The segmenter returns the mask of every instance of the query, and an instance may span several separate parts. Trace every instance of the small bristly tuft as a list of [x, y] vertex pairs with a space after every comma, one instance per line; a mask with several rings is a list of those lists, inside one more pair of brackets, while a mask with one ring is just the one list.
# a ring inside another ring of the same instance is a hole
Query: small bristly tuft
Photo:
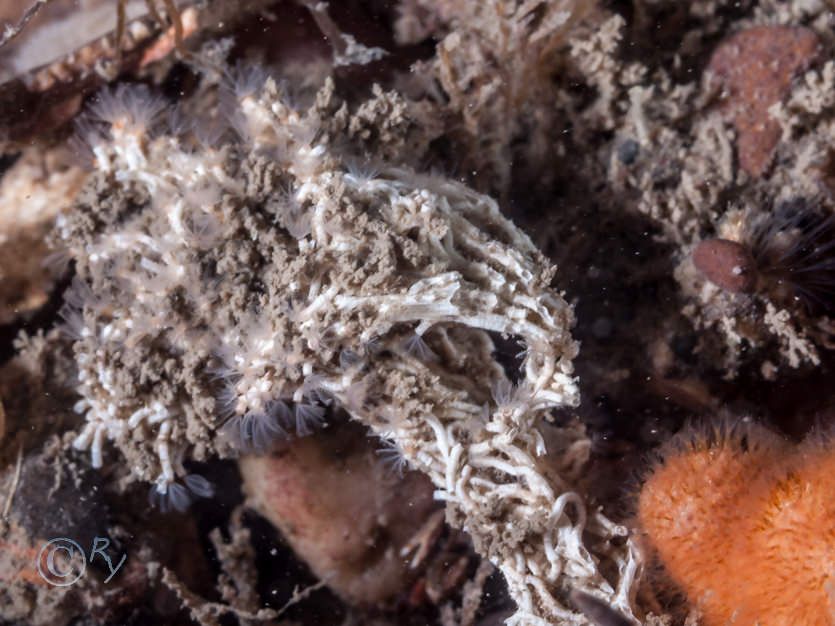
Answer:
[[181, 137], [186, 136], [192, 133], [194, 128], [194, 118], [190, 115], [180, 106], [175, 106], [170, 112], [167, 117], [168, 125], [168, 133], [174, 137]]
[[356, 352], [350, 349], [346, 349], [341, 351], [338, 358], [339, 360], [339, 365], [341, 369], [346, 370], [356, 365], [362, 361], [362, 357]]
[[295, 427], [297, 436], [306, 436], [312, 433], [315, 429], [320, 428], [325, 425], [325, 408], [316, 404], [308, 402], [302, 402], [295, 405]]
[[256, 97], [264, 85], [269, 75], [263, 66], [256, 63], [247, 63], [240, 61], [231, 69], [226, 74], [222, 83], [224, 90], [238, 99], [242, 99], [251, 96]]
[[78, 309], [82, 309], [85, 304], [92, 305], [99, 302], [99, 299], [87, 282], [75, 275], [72, 280], [70, 286], [64, 293], [64, 302], [71, 307]]
[[492, 397], [497, 407], [502, 408], [510, 407], [513, 401], [514, 391], [512, 383], [503, 377], [502, 379], [496, 381], [492, 384], [490, 389]]
[[279, 440], [288, 438], [288, 434], [282, 424], [286, 424], [289, 419], [289, 409], [283, 401], [276, 401], [271, 403], [265, 412], [250, 411], [242, 416], [234, 415], [227, 420], [220, 432], [233, 446], [245, 454], [253, 453], [259, 455], [269, 452]]
[[171, 483], [164, 494], [160, 494], [155, 488], [152, 493], [157, 494], [158, 498], [157, 503], [158, 507], [162, 513], [167, 513], [173, 510], [176, 510], [182, 513], [186, 511], [191, 502], [187, 490], [184, 486], [177, 483]]
[[512, 409], [526, 406], [530, 399], [530, 388], [517, 386], [505, 378], [503, 378], [493, 382], [490, 387], [491, 395], [498, 409]]
[[403, 349], [409, 354], [414, 356], [422, 361], [428, 362], [433, 361], [437, 361], [438, 357], [425, 341], [422, 336], [415, 332], [405, 339], [403, 343]]
[[195, 496], [203, 498], [209, 498], [213, 497], [215, 492], [214, 487], [211, 482], [201, 475], [193, 474], [189, 474], [184, 479], [185, 486]]
[[84, 317], [84, 311], [85, 305], [95, 308], [101, 308], [101, 299], [94, 294], [90, 286], [83, 280], [76, 276], [72, 280], [70, 287], [64, 292], [64, 303], [58, 311], [58, 315], [62, 322], [59, 326], [60, 331], [70, 338], [77, 341], [87, 336], [92, 332], [88, 327]]
[[278, 216], [278, 223], [295, 239], [302, 239], [308, 236], [311, 232], [311, 216], [309, 211], [303, 208], [291, 206]]
[[58, 326], [59, 331], [68, 338], [74, 341], [80, 341], [91, 332], [85, 322], [82, 310], [66, 304], [59, 309], [58, 315], [62, 322]]
[[227, 132], [229, 132], [229, 127], [216, 120], [198, 119], [192, 124], [192, 134], [197, 144], [204, 149], [209, 150], [215, 150], [221, 147], [224, 143]]
[[408, 461], [394, 442], [390, 440], [380, 437], [380, 447], [375, 452], [385, 468], [390, 472], [400, 477], [408, 470]]
[[353, 159], [346, 159], [346, 163], [347, 173], [346, 178], [354, 184], [361, 186], [377, 178], [381, 170], [379, 165], [368, 159], [355, 158]]
[[83, 115], [78, 117], [74, 125], [75, 131], [69, 140], [69, 145], [70, 149], [78, 159], [78, 163], [86, 170], [91, 171], [95, 170], [95, 155], [93, 149], [96, 146], [103, 143], [108, 140], [108, 135], [102, 124], [90, 120], [88, 116]]
[[[186, 228], [186, 235], [189, 242], [197, 248], [203, 250], [211, 248], [221, 242], [224, 234], [221, 228], [219, 221], [212, 215], [200, 209], [195, 209], [189, 213], [184, 221]], [[207, 197], [212, 191], [208, 190]]]
[[149, 504], [157, 508], [164, 514], [175, 510], [181, 513], [185, 512], [194, 501], [200, 498], [211, 498], [214, 494], [214, 487], [209, 481], [200, 475], [190, 474], [183, 479], [184, 484], [173, 482], [169, 483], [161, 488], [157, 486], [152, 487], [149, 494]]
[[139, 132], [150, 130], [168, 106], [168, 102], [160, 94], [153, 94], [148, 87], [142, 84], [131, 85], [123, 83], [111, 88], [105, 88], [96, 95], [88, 113], [95, 120], [115, 126], [120, 126], [126, 130]]
[[72, 259], [71, 252], [66, 248], [59, 248], [46, 256], [43, 260], [42, 267], [46, 268], [52, 277], [60, 277], [67, 273]]

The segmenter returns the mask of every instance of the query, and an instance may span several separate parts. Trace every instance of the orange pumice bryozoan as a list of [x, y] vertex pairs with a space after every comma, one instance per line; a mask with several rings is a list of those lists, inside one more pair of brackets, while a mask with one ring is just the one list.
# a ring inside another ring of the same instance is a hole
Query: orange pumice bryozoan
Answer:
[[835, 623], [835, 453], [823, 440], [813, 440], [794, 448], [761, 426], [747, 425], [723, 431], [679, 439], [662, 452], [661, 459], [645, 482], [638, 500], [638, 522], [646, 547], [663, 572], [663, 579], [685, 594], [689, 603], [701, 610], [703, 626], [790, 626], [823, 626]]

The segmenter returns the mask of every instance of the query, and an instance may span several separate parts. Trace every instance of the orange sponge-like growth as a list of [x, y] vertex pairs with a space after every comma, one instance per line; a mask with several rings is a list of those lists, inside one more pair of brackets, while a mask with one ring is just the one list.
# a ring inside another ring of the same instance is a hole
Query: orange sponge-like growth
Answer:
[[761, 427], [749, 426], [734, 431], [699, 435], [670, 445], [642, 488], [638, 504], [638, 521], [645, 541], [665, 573], [701, 612], [704, 626], [747, 625], [772, 626], [830, 626], [835, 624], [835, 452], [821, 441], [809, 442], [794, 449]]

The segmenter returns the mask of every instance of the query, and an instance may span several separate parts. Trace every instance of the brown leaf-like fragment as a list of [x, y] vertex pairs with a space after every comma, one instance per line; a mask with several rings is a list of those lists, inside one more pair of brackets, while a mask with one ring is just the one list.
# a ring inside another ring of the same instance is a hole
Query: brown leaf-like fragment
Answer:
[[815, 61], [820, 52], [820, 43], [816, 34], [808, 28], [781, 26], [758, 26], [737, 33], [720, 44], [714, 52], [707, 69], [712, 72], [722, 87], [723, 110], [731, 119], [738, 134], [736, 143], [740, 167], [756, 178], [765, 174], [771, 163], [774, 151], [781, 134], [780, 125], [770, 116], [768, 108], [788, 96], [792, 81]]

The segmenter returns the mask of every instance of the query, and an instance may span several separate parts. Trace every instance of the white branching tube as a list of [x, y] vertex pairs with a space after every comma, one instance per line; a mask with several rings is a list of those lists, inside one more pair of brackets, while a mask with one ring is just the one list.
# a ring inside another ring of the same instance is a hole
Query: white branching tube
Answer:
[[[320, 403], [335, 401], [398, 449], [409, 464], [430, 476], [452, 522], [469, 532], [478, 551], [501, 569], [518, 609], [509, 624], [586, 624], [565, 602], [574, 587], [609, 602], [629, 617], [641, 567], [624, 529], [585, 508], [583, 498], [564, 478], [544, 469], [545, 442], [538, 428], [551, 409], [580, 401], [571, 363], [579, 348], [570, 336], [574, 311], [550, 285], [555, 270], [521, 230], [503, 216], [495, 201], [455, 181], [384, 166], [360, 176], [329, 148], [342, 138], [329, 136], [325, 110], [292, 111], [270, 79], [229, 111], [242, 138], [220, 148], [196, 147], [193, 138], [116, 133], [93, 146], [99, 171], [109, 174], [94, 195], [107, 198], [102, 208], [83, 203], [60, 221], [59, 234], [75, 259], [85, 286], [82, 310], [73, 314], [80, 411], [87, 421], [72, 445], [90, 450], [94, 465], [101, 466], [104, 439], [112, 440], [131, 460], [131, 470], [163, 494], [182, 471], [179, 455], [193, 451], [229, 453], [220, 443], [220, 431], [238, 433], [241, 444], [255, 432], [264, 446], [287, 429], [302, 433], [325, 414]], [[494, 356], [491, 333], [512, 336], [525, 346], [520, 381], [512, 394], [503, 366]], [[620, 577], [609, 582], [600, 572], [604, 559]], [[583, 544], [584, 532], [602, 538], [592, 549]]]

